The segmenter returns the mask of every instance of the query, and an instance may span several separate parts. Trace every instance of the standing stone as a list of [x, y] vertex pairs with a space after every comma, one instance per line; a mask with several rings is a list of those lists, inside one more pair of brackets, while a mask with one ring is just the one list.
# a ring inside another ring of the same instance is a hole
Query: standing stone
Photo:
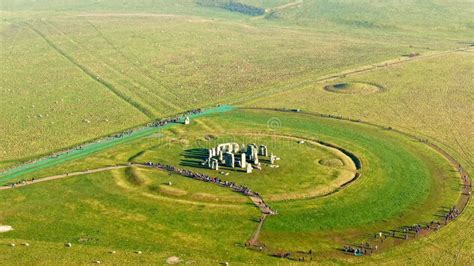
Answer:
[[211, 166], [213, 170], [218, 170], [219, 168], [219, 164], [218, 160], [214, 158], [213, 160], [212, 158], [212, 161]]
[[190, 120], [189, 116], [186, 116], [184, 120], [184, 124], [187, 125], [189, 125], [190, 124]]
[[264, 145], [260, 145], [259, 148], [259, 155], [264, 156], [265, 156], [265, 146]]
[[240, 162], [241, 168], [245, 169], [247, 166], [246, 158], [246, 154], [244, 153], [241, 154]]
[[252, 173], [252, 171], [253, 169], [251, 164], [247, 164], [246, 171], [246, 173]]
[[259, 159], [257, 154], [255, 152], [254, 162], [253, 160], [254, 164], [258, 165], [259, 163]]
[[233, 153], [228, 152], [226, 153], [225, 154], [225, 160], [226, 166], [234, 168], [235, 162], [235, 158]]
[[257, 148], [255, 144], [249, 144], [247, 147], [247, 152], [246, 150], [247, 156], [248, 156], [250, 160], [254, 160], [255, 154], [256, 156]]
[[235, 143], [232, 144], [233, 148], [233, 153], [235, 154], [239, 152], [240, 150], [239, 144]]
[[249, 161], [256, 163], [255, 161], [256, 159], [258, 164], [257, 146], [254, 144], [249, 144], [247, 148], [247, 156], [249, 157]]
[[270, 158], [270, 164], [273, 165], [276, 159], [276, 156], [273, 155], [273, 153], [271, 153]]
[[220, 163], [224, 163], [224, 161], [223, 152], [221, 151], [218, 156], [219, 156], [219, 161]]

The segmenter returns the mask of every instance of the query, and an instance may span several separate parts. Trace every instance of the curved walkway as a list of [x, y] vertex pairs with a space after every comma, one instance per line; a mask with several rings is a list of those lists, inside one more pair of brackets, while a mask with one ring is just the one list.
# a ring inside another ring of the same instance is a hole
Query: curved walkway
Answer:
[[[266, 204], [263, 198], [258, 192], [254, 192], [249, 188], [230, 182], [223, 181], [218, 178], [214, 178], [206, 175], [192, 172], [188, 170], [176, 168], [176, 167], [152, 162], [144, 164], [132, 164], [111, 166], [59, 175], [56, 175], [32, 181], [24, 181], [13, 186], [6, 186], [0, 187], [0, 190], [4, 190], [63, 178], [93, 173], [134, 166], [153, 168], [169, 171], [187, 177], [206, 182], [209, 182], [218, 185], [231, 188], [236, 192], [241, 193], [249, 197], [257, 208], [259, 208], [262, 214], [259, 220], [256, 230], [251, 237], [246, 243], [246, 245], [264, 251], [264, 245], [258, 241], [259, 234], [266, 219], [269, 215], [277, 215], [276, 211], [272, 210], [270, 206]], [[471, 180], [468, 174], [458, 161], [457, 161], [447, 152], [437, 145], [427, 140], [399, 130], [378, 125], [373, 123], [347, 118], [319, 113], [303, 112], [298, 113], [330, 119], [335, 119], [347, 121], [355, 123], [360, 123], [372, 126], [381, 129], [393, 131], [425, 144], [443, 156], [456, 170], [460, 174], [463, 184], [460, 198], [455, 206], [459, 210], [459, 214], [464, 211], [471, 198]], [[288, 110], [267, 108], [243, 108], [241, 109], [261, 110], [281, 112], [293, 112]], [[422, 235], [432, 231], [429, 225], [427, 230], [422, 231]], [[440, 229], [440, 224], [438, 221], [436, 230]], [[453, 220], [459, 215], [457, 214], [449, 221]], [[446, 217], [445, 225], [449, 224]], [[270, 255], [276, 255], [267, 252]], [[348, 151], [342, 150], [346, 153]]]
[[129, 167], [129, 165], [118, 165], [114, 166], [111, 166], [93, 169], [69, 173], [50, 176], [38, 179], [33, 179], [20, 181], [17, 183], [7, 185], [0, 187], [0, 190], [4, 190], [21, 187], [25, 186], [44, 182], [58, 179], [62, 179], [68, 177], [76, 176], [95, 173], [100, 172]]
[[[446, 226], [457, 218], [465, 209], [470, 202], [472, 190], [472, 180], [467, 172], [458, 161], [438, 145], [424, 138], [396, 129], [379, 125], [374, 123], [363, 121], [359, 119], [353, 119], [345, 117], [319, 113], [315, 112], [310, 112], [300, 111], [296, 112], [292, 110], [271, 108], [247, 107], [239, 109], [274, 111], [275, 112], [283, 112], [298, 113], [328, 119], [342, 120], [348, 122], [365, 124], [379, 129], [392, 131], [424, 144], [431, 148], [447, 160], [449, 163], [458, 173], [462, 183], [459, 200], [455, 204], [453, 208], [446, 214], [444, 218], [438, 221], [431, 221], [431, 223], [426, 223], [426, 228], [411, 226], [409, 227], [403, 226], [403, 231], [391, 230], [391, 234], [379, 232], [380, 236], [375, 238], [379, 246], [380, 244], [379, 239], [383, 242], [382, 237], [392, 236], [394, 238], [401, 238], [408, 239], [408, 235], [412, 232], [415, 237], [418, 235], [424, 235], [439, 230], [441, 227]], [[371, 254], [375, 250], [373, 245], [371, 246], [367, 243], [368, 247], [364, 250], [369, 250]], [[366, 245], [357, 245], [356, 248], [364, 249]], [[397, 237], [396, 233], [401, 233]], [[370, 241], [374, 239], [369, 239]]]

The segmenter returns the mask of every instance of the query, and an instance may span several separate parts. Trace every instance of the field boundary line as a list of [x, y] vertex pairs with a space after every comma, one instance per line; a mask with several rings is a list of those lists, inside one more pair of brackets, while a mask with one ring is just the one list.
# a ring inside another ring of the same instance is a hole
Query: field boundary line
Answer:
[[[58, 151], [18, 165], [5, 169], [0, 170], [0, 184], [5, 181], [16, 177], [23, 174], [34, 172], [40, 169], [50, 167], [65, 162], [91, 155], [115, 145], [118, 145], [157, 133], [166, 128], [181, 123], [180, 121], [175, 121], [183, 118], [188, 115], [191, 119], [211, 114], [225, 112], [235, 109], [231, 106], [224, 105], [222, 106], [205, 109], [196, 109], [177, 114], [175, 116], [164, 119], [151, 121], [150, 123], [145, 124], [122, 131], [117, 132], [98, 138], [73, 145], [65, 148]], [[198, 110], [197, 114], [194, 111]]]
[[282, 88], [272, 91], [272, 88], [263, 89], [257, 92], [250, 92], [243, 96], [244, 97], [237, 98], [231, 103], [235, 105], [248, 104], [262, 99], [262, 98], [280, 95], [300, 89], [310, 84], [317, 84], [328, 81], [364, 73], [366, 73], [380, 69], [387, 68], [392, 66], [399, 65], [415, 61], [461, 52], [474, 51], [473, 47], [463, 47], [450, 50], [438, 51], [413, 57], [399, 57], [358, 67], [352, 69], [344, 70], [331, 74], [321, 76], [314, 79], [310, 78], [302, 81], [294, 85], [287, 88]]
[[[53, 29], [66, 39], [69, 42], [73, 44], [81, 50], [86, 52], [112, 72], [119, 76], [125, 77], [127, 81], [132, 85], [144, 89], [149, 92], [149, 88], [143, 85], [138, 81], [116, 69], [112, 64], [101, 58], [93, 53], [92, 53], [81, 44], [76, 41], [72, 39], [66, 34], [55, 26], [43, 20], [42, 23], [48, 27]], [[168, 108], [177, 110], [181, 110], [181, 107], [179, 107], [169, 101], [162, 98], [156, 93], [149, 94], [153, 96], [162, 104], [168, 106]], [[158, 112], [153, 106], [146, 102], [142, 102], [142, 108], [147, 108], [143, 104]], [[136, 94], [131, 94], [136, 97], [143, 100], [143, 98]], [[112, 47], [115, 48], [115, 46]]]
[[99, 77], [93, 72], [78, 62], [71, 56], [66, 53], [61, 49], [57, 46], [48, 38], [45, 35], [28, 23], [26, 24], [29, 28], [37, 34], [52, 48], [71, 63], [77, 67], [85, 74], [95, 81], [102, 85], [114, 94], [134, 108], [147, 117], [152, 119], [157, 117], [152, 112], [142, 105], [134, 100], [130, 97], [126, 95], [109, 82]]
[[[115, 51], [123, 58], [133, 66], [138, 68], [140, 73], [150, 80], [151, 80], [161, 87], [167, 93], [173, 97], [175, 101], [180, 101], [179, 96], [174, 93], [173, 91], [163, 84], [163, 82], [157, 79], [150, 74], [147, 69], [136, 63], [135, 63], [121, 50], [107, 37], [105, 35], [97, 26], [86, 18], [86, 22], [96, 31], [103, 40], [112, 47], [114, 51]], [[172, 105], [170, 102], [165, 100], [160, 97], [158, 97], [157, 93], [153, 93], [154, 96], [161, 99], [166, 104]], [[132, 53], [131, 55], [137, 62], [139, 59], [136, 55]], [[173, 108], [177, 109], [181, 108], [173, 103]], [[123, 74], [125, 76], [133, 80], [133, 78], [127, 75]], [[142, 86], [145, 87], [147, 86]]]
[[120, 164], [122, 165], [108, 166], [99, 168], [91, 169], [63, 174], [54, 175], [29, 181], [25, 181], [21, 183], [13, 185], [3, 186], [0, 187], [0, 190], [5, 190], [10, 189], [27, 186], [35, 184], [49, 181], [53, 180], [62, 179], [68, 177], [70, 177], [82, 175], [95, 173], [117, 169], [131, 167], [131, 165], [126, 165]]

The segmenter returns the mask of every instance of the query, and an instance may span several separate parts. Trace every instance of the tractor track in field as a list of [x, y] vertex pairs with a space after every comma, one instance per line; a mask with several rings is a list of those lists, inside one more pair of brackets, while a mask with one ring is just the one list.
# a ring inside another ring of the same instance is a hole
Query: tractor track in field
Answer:
[[[362, 120], [328, 114], [324, 114], [316, 112], [312, 112], [300, 111], [296, 112], [292, 110], [285, 109], [271, 108], [247, 107], [242, 107], [239, 109], [256, 110], [261, 110], [278, 112], [291, 113], [293, 112], [321, 118], [346, 121], [347, 122], [363, 124], [383, 130], [387, 130], [395, 132], [427, 146], [442, 156], [455, 170], [459, 174], [462, 184], [460, 191], [460, 197], [454, 205], [460, 212], [459, 216], [462, 214], [468, 205], [471, 199], [472, 185], [472, 180], [467, 171], [463, 168], [459, 162], [446, 151], [438, 145], [425, 138], [420, 137], [413, 134], [389, 127], [384, 126], [374, 123]], [[456, 216], [453, 220], [447, 223], [443, 227], [448, 225], [457, 220], [458, 216]], [[434, 232], [429, 229], [428, 234]], [[460, 246], [464, 245], [464, 240]]]
[[[308, 112], [300, 111], [296, 112], [292, 110], [271, 108], [245, 107], [239, 108], [245, 110], [268, 111], [290, 113], [296, 113], [328, 119], [340, 120], [348, 122], [368, 125], [379, 129], [391, 131], [404, 136], [408, 138], [426, 145], [438, 153], [447, 160], [460, 176], [462, 183], [461, 196], [455, 205], [460, 211], [461, 215], [470, 202], [471, 183], [471, 179], [466, 171], [457, 160], [442, 148], [426, 139], [400, 130], [357, 119], [314, 112]], [[246, 243], [246, 246], [261, 252], [266, 255], [279, 257], [294, 260], [295, 258], [288, 256], [289, 252], [279, 252], [268, 247], [259, 241], [259, 236], [265, 221], [269, 215], [275, 215], [278, 213], [273, 210], [264, 201], [263, 197], [258, 193], [250, 190], [250, 193], [233, 188], [234, 191], [239, 192], [249, 197], [256, 207], [260, 210], [261, 214], [257, 227], [251, 237]], [[174, 168], [169, 170], [163, 164], [159, 167], [152, 165], [137, 163], [130, 163], [125, 165], [110, 166], [66, 174], [55, 175], [36, 180], [33, 182], [29, 181], [24, 183], [18, 184], [17, 187], [25, 186], [37, 183], [64, 178], [72, 176], [76, 176], [135, 166], [141, 167], [156, 168], [162, 170], [169, 171], [187, 177], [194, 178], [185, 173], [179, 172], [183, 169]], [[211, 182], [217, 185], [224, 186], [221, 182], [198, 179], [206, 182]], [[12, 189], [14, 186], [3, 186], [0, 190]], [[461, 242], [461, 246], [464, 245], [465, 239]], [[452, 221], [458, 220], [456, 216]], [[428, 231], [428, 234], [434, 231]], [[218, 180], [217, 177], [212, 179]], [[445, 225], [452, 224], [450, 222]]]
[[[45, 22], [47, 21], [41, 21], [45, 26], [51, 28], [62, 36], [70, 43], [71, 43], [83, 51], [85, 51], [89, 54], [95, 59], [116, 75], [126, 77], [126, 82], [131, 83], [132, 86], [144, 89], [148, 92], [148, 96], [153, 96], [158, 101], [162, 104], [170, 109], [175, 110], [180, 110], [181, 108], [175, 105], [169, 101], [162, 98], [155, 93], [151, 93], [149, 88], [145, 86], [140, 82], [119, 70], [110, 63], [105, 61], [89, 51], [86, 47], [76, 41], [72, 39], [65, 33], [50, 23]], [[146, 102], [139, 103], [141, 106], [151, 112], [154, 110], [157, 111], [155, 108]], [[136, 93], [135, 94], [131, 93], [142, 100], [144, 99]], [[126, 97], [130, 98], [129, 96]], [[115, 48], [115, 46], [112, 47]]]
[[[140, 60], [137, 56], [132, 53], [128, 56], [121, 50], [107, 37], [105, 35], [96, 25], [89, 20], [86, 19], [87, 23], [92, 27], [105, 42], [112, 47], [112, 49], [116, 52], [129, 63], [135, 67], [139, 69], [140, 73], [141, 73], [147, 78], [152, 81], [165, 90], [166, 93], [173, 96], [175, 102], [179, 102], [180, 100], [179, 98], [169, 87], [165, 86], [163, 82], [152, 76], [152, 75], [147, 68], [142, 67], [142, 65], [138, 64]], [[135, 62], [129, 57], [132, 56]]]
[[433, 52], [428, 54], [423, 54], [413, 57], [401, 57], [377, 63], [370, 64], [353, 69], [345, 70], [328, 75], [324, 75], [314, 79], [309, 79], [303, 80], [287, 88], [271, 90], [273, 89], [263, 89], [256, 93], [250, 93], [237, 99], [231, 103], [235, 105], [243, 104], [247, 105], [256, 99], [271, 96], [273, 96], [294, 91], [310, 84], [321, 83], [341, 78], [345, 78], [347, 76], [351, 76], [393, 66], [399, 65], [419, 60], [441, 56], [445, 56], [451, 54], [459, 52], [474, 52], [473, 47], [464, 47], [450, 50]]
[[142, 105], [123, 93], [113, 85], [107, 81], [101, 78], [98, 78], [97, 74], [96, 74], [86, 67], [78, 62], [71, 56], [64, 51], [53, 43], [49, 38], [29, 23], [25, 23], [29, 28], [39, 36], [54, 50], [72, 64], [74, 65], [93, 80], [97, 82], [106, 88], [111, 92], [134, 108], [147, 117], [152, 119], [155, 118], [154, 114], [149, 110], [145, 107], [142, 106]]

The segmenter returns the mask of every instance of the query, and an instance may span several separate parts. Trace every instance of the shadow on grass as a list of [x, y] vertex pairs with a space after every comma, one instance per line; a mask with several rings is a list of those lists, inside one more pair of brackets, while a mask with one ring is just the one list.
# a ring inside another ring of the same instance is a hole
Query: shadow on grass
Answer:
[[188, 149], [184, 151], [181, 155], [183, 158], [182, 160], [181, 158], [180, 165], [183, 166], [197, 168], [202, 168], [200, 169], [207, 168], [207, 167], [202, 165], [202, 163], [206, 160], [208, 155], [208, 151], [207, 149], [199, 148], [195, 148], [193, 149]]

